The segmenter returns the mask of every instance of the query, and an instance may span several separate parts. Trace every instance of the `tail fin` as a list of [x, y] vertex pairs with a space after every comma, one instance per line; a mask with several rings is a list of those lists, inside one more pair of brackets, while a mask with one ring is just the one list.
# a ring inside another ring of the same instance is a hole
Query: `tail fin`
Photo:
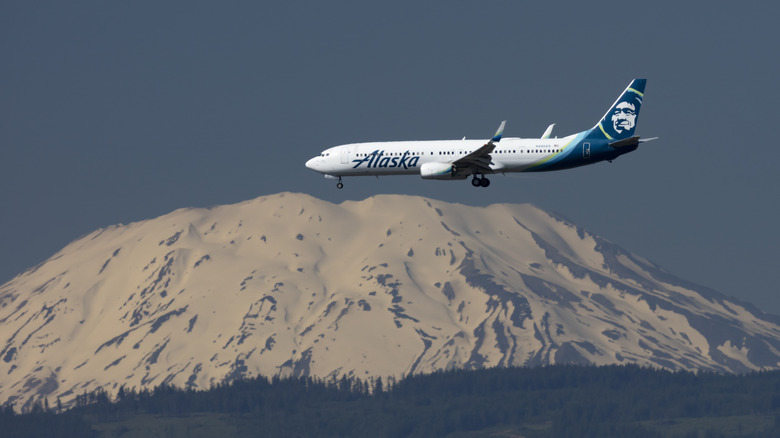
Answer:
[[633, 136], [638, 120], [639, 113], [641, 106], [646, 83], [646, 79], [634, 79], [598, 123], [591, 131], [588, 137], [592, 138], [596, 137], [605, 138], [610, 141], [622, 140]]

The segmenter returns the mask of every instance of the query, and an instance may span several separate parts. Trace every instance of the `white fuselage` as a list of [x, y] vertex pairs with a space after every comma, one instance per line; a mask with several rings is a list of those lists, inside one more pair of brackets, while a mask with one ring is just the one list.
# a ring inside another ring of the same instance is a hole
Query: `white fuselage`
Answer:
[[[362, 143], [348, 144], [329, 148], [307, 162], [306, 167], [329, 176], [388, 175], [419, 174], [421, 166], [426, 163], [451, 163], [471, 153], [485, 144], [485, 140], [442, 140], [438, 141], [411, 141]], [[568, 148], [576, 135], [563, 138], [537, 139], [503, 138], [491, 154], [492, 160], [490, 167], [494, 173], [521, 172], [561, 155], [570, 152]]]

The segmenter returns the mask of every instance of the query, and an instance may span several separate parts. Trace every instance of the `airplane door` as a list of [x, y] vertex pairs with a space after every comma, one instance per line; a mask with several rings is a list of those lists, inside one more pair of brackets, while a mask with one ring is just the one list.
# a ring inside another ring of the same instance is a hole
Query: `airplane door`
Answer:
[[590, 159], [590, 143], [588, 142], [584, 142], [582, 148], [583, 146], [583, 158], [586, 159]]
[[348, 148], [344, 147], [346, 148], [342, 148], [341, 157], [341, 164], [348, 164], [349, 162], [349, 152]]

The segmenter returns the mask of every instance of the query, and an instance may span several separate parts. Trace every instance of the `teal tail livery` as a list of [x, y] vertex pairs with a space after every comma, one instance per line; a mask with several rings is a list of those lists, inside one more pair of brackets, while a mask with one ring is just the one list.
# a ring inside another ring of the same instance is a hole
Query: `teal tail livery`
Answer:
[[646, 85], [646, 79], [634, 79], [613, 104], [597, 124], [591, 129], [560, 138], [551, 136], [554, 124], [549, 125], [540, 138], [521, 138], [503, 137], [506, 120], [501, 123], [495, 135], [488, 140], [455, 140], [372, 142], [347, 144], [329, 148], [306, 162], [306, 167], [338, 181], [337, 188], [344, 188], [342, 177], [353, 176], [417, 175], [425, 179], [448, 180], [463, 180], [470, 177], [473, 187], [489, 187], [490, 181], [486, 175], [519, 172], [533, 172], [562, 170], [606, 161], [611, 162], [619, 156], [637, 149], [640, 144], [656, 138], [643, 139], [635, 134]]
[[588, 138], [599, 138], [606, 139], [610, 141], [621, 140], [632, 137], [634, 133], [638, 119], [644, 93], [646, 83], [646, 79], [635, 79], [629, 85], [595, 127], [591, 131]]

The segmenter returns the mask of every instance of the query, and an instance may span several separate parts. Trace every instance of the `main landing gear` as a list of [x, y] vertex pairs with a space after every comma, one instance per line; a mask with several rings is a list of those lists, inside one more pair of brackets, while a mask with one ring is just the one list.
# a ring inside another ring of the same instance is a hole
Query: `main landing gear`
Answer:
[[342, 179], [339, 175], [338, 180], [337, 187], [338, 189], [342, 189], [343, 187]]
[[481, 175], [477, 175], [475, 174], [471, 182], [474, 187], [488, 187], [490, 184], [490, 180], [487, 178]]

